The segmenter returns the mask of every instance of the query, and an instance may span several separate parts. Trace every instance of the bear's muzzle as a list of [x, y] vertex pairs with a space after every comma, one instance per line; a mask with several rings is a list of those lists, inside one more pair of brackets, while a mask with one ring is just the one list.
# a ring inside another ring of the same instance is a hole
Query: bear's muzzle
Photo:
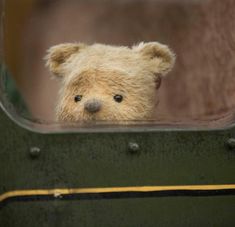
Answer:
[[100, 101], [96, 99], [91, 99], [93, 100], [88, 100], [84, 105], [85, 110], [89, 112], [90, 113], [94, 113], [99, 112], [102, 106], [101, 102]]

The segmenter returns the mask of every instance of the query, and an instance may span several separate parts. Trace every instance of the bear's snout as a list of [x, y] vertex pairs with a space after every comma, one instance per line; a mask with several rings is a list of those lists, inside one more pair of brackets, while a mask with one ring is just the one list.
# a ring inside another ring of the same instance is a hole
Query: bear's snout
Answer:
[[85, 110], [89, 112], [90, 113], [95, 113], [99, 111], [100, 111], [101, 107], [102, 106], [101, 101], [100, 101], [96, 99], [92, 99], [94, 100], [90, 100], [86, 102], [84, 106]]

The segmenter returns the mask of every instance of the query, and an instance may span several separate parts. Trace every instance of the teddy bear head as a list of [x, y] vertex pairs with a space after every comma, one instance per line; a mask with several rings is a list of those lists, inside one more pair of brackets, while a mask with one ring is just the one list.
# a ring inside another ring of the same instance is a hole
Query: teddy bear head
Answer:
[[168, 73], [174, 65], [175, 57], [171, 50], [168, 47], [157, 42], [152, 42], [148, 43], [141, 43], [131, 48], [105, 45], [101, 44], [87, 45], [80, 43], [69, 43], [57, 45], [50, 48], [46, 57], [47, 65], [49, 69], [56, 77], [61, 78], [61, 88], [56, 109], [57, 120], [61, 122], [71, 122], [97, 120], [119, 121], [140, 120], [151, 119], [155, 106], [156, 89], [160, 87], [162, 77]]

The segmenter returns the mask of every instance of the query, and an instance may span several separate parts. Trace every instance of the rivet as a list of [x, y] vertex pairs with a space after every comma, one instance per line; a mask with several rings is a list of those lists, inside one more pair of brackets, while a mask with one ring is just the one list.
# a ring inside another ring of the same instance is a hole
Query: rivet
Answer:
[[140, 147], [137, 143], [133, 142], [130, 142], [128, 146], [129, 147], [129, 151], [132, 153], [136, 153], [139, 152], [140, 148]]
[[228, 139], [226, 145], [229, 146], [227, 147], [231, 149], [235, 149], [235, 138], [232, 138]]
[[36, 147], [31, 147], [30, 150], [30, 157], [34, 159], [39, 157], [41, 152], [40, 148]]

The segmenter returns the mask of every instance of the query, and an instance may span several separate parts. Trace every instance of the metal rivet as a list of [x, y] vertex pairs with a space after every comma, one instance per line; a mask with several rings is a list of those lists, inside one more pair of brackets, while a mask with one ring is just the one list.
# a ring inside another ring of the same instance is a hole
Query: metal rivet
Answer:
[[232, 138], [228, 139], [226, 145], [229, 146], [227, 147], [231, 149], [235, 149], [235, 138]]
[[140, 150], [140, 146], [136, 143], [134, 142], [130, 142], [128, 148], [129, 146], [129, 151], [132, 153], [136, 153]]
[[36, 147], [31, 147], [30, 150], [30, 157], [34, 159], [34, 158], [38, 158], [40, 156], [40, 152], [41, 152], [40, 148]]

